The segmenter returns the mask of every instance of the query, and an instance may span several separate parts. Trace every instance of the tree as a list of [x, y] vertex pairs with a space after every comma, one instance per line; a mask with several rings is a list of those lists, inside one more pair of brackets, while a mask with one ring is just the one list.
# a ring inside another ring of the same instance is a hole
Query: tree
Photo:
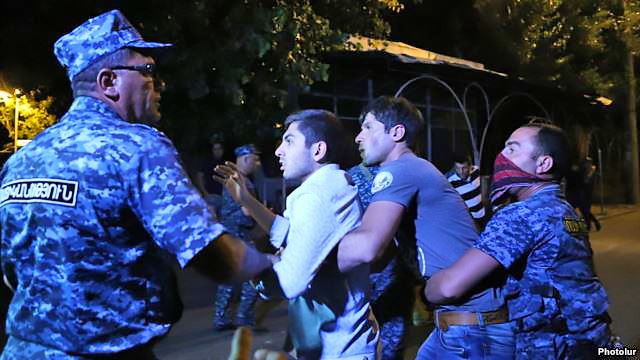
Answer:
[[214, 1], [188, 0], [180, 2], [159, 2], [151, 8], [145, 3], [123, 3], [123, 11], [133, 20], [144, 16], [145, 20], [137, 23], [146, 38], [172, 40], [177, 46], [162, 67], [173, 103], [164, 103], [164, 128], [179, 146], [184, 148], [207, 138], [212, 132], [224, 132], [240, 141], [254, 141], [258, 137], [274, 138], [274, 128], [292, 108], [291, 95], [300, 89], [304, 89], [319, 81], [327, 81], [328, 65], [321, 60], [324, 53], [344, 48], [347, 34], [357, 34], [381, 38], [387, 37], [391, 28], [384, 19], [385, 14], [401, 11], [403, 4], [397, 0], [272, 0]]
[[[32, 139], [43, 130], [55, 123], [57, 119], [49, 111], [54, 99], [50, 96], [43, 99], [38, 99], [35, 91], [20, 94], [18, 103], [19, 109], [18, 134], [19, 139]], [[6, 137], [1, 140], [4, 151], [5, 150], [13, 149], [13, 145], [15, 124], [15, 112], [16, 100], [15, 96], [7, 96], [0, 99], [0, 122], [6, 131]]]
[[503, 38], [502, 45], [519, 59], [515, 74], [531, 79], [548, 80], [570, 91], [578, 93], [595, 93], [618, 99], [618, 103], [623, 104], [627, 133], [627, 155], [629, 166], [625, 167], [630, 186], [629, 199], [634, 203], [640, 202], [640, 175], [638, 169], [638, 154], [636, 104], [636, 84], [634, 70], [634, 57], [640, 48], [638, 37], [640, 30], [640, 0], [557, 0], [545, 1], [533, 0], [478, 0], [476, 6], [486, 24]]

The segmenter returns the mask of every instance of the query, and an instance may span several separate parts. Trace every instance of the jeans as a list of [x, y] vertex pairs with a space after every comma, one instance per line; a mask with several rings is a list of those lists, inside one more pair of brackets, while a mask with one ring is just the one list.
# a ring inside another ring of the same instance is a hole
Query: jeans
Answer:
[[444, 359], [513, 359], [515, 356], [515, 349], [514, 328], [513, 323], [503, 323], [484, 326], [480, 325], [450, 325], [446, 332], [436, 328], [432, 332], [419, 349], [416, 359], [421, 360]]

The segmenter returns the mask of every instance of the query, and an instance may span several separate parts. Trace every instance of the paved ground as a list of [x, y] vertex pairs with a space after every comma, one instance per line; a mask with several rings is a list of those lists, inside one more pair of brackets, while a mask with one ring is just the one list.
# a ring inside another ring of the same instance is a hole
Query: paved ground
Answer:
[[[607, 209], [607, 213], [602, 222], [603, 226], [602, 231], [591, 233], [591, 241], [594, 252], [595, 262], [597, 272], [604, 284], [610, 299], [610, 314], [613, 319], [612, 329], [628, 344], [635, 344], [636, 347], [640, 346], [640, 213], [636, 207], [621, 206]], [[594, 212], [598, 217], [598, 211]]]
[[[611, 302], [610, 312], [614, 321], [613, 328], [623, 339], [626, 343], [640, 345], [640, 280], [640, 211], [633, 207], [622, 206], [606, 207], [606, 214], [600, 214], [600, 208], [594, 208], [594, 213], [602, 219], [603, 229], [599, 232], [593, 232], [591, 236], [597, 270], [608, 291]], [[211, 328], [212, 308], [209, 304], [213, 299], [215, 285], [207, 280], [192, 272], [186, 272], [180, 275], [183, 299], [187, 308], [182, 319], [156, 348], [156, 354], [161, 359], [176, 360], [227, 359], [232, 332], [216, 333]], [[254, 348], [264, 347], [278, 350], [284, 341], [286, 324], [286, 307], [282, 304], [276, 305], [264, 318], [263, 325], [270, 331], [254, 334]], [[412, 359], [419, 345], [430, 330], [427, 326], [413, 328], [405, 358]]]

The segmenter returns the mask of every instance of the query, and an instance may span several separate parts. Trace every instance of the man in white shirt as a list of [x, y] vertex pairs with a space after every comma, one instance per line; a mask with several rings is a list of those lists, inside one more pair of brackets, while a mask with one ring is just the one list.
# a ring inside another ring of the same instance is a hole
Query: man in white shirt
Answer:
[[279, 159], [284, 178], [301, 180], [302, 184], [287, 197], [285, 213], [281, 216], [275, 215], [246, 191], [243, 178], [234, 169], [232, 164], [216, 169], [225, 177], [221, 180], [229, 191], [264, 230], [269, 231], [271, 243], [277, 248], [283, 247], [281, 258], [265, 276], [261, 284], [275, 283], [277, 291], [289, 300], [289, 330], [299, 358], [344, 359], [376, 359], [379, 333], [367, 299], [369, 265], [358, 266], [342, 274], [337, 268], [336, 249], [341, 238], [360, 225], [361, 212], [356, 189], [345, 172], [339, 169], [337, 161], [343, 154], [344, 134], [338, 121], [332, 113], [322, 110], [305, 110], [289, 116], [285, 122], [286, 131], [275, 153]]

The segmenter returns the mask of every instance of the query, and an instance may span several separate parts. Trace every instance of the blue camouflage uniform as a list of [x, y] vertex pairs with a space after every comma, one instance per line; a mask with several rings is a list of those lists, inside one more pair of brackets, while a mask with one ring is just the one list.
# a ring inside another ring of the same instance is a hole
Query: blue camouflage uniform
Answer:
[[[254, 246], [249, 237], [248, 231], [255, 226], [255, 222], [251, 217], [244, 214], [241, 209], [240, 205], [236, 203], [227, 190], [223, 189], [223, 197], [222, 206], [220, 210], [220, 219], [230, 234], [239, 238], [249, 245]], [[255, 305], [257, 298], [257, 292], [249, 281], [242, 283], [240, 290], [240, 299], [236, 314], [235, 326], [251, 326], [255, 325]], [[232, 323], [230, 311], [230, 306], [234, 293], [234, 286], [229, 285], [219, 284], [217, 288], [217, 292], [215, 304], [215, 311], [214, 328], [223, 329], [230, 327]], [[254, 194], [255, 190], [253, 183], [248, 179], [246, 179], [246, 185], [250, 192]]]
[[493, 257], [509, 271], [509, 277], [505, 290], [510, 316], [516, 323], [516, 344], [517, 358], [530, 359], [574, 359], [595, 358], [597, 347], [606, 346], [610, 335], [608, 324], [610, 320], [607, 314], [608, 300], [605, 290], [594, 271], [591, 249], [585, 224], [570, 205], [563, 199], [558, 185], [554, 184], [539, 191], [529, 198], [509, 205], [495, 214], [488, 224], [475, 247]]
[[[369, 277], [371, 288], [370, 299], [373, 312], [380, 326], [380, 335], [382, 347], [382, 360], [402, 359], [404, 347], [404, 341], [413, 307], [414, 297], [411, 275], [399, 256], [394, 256], [379, 272], [372, 272]], [[367, 166], [361, 164], [350, 168], [348, 172], [357, 187], [360, 201], [364, 210], [370, 204], [372, 196], [371, 187], [374, 179], [380, 168], [379, 166]], [[386, 251], [393, 251], [392, 248]]]
[[[127, 123], [105, 103], [95, 98], [79, 96], [59, 122], [41, 133], [34, 140], [11, 157], [0, 172], [0, 214], [1, 262], [3, 274], [15, 290], [8, 312], [6, 326], [9, 339], [1, 359], [44, 358], [83, 358], [99, 354], [114, 354], [144, 347], [165, 334], [179, 317], [182, 309], [176, 286], [172, 263], [185, 267], [194, 256], [222, 233], [225, 228], [216, 222], [204, 201], [186, 175], [172, 142], [160, 132], [146, 125]], [[98, 58], [123, 47], [158, 47], [164, 44], [145, 43], [120, 12], [111, 11], [88, 21], [56, 42], [56, 53], [71, 79]]]

